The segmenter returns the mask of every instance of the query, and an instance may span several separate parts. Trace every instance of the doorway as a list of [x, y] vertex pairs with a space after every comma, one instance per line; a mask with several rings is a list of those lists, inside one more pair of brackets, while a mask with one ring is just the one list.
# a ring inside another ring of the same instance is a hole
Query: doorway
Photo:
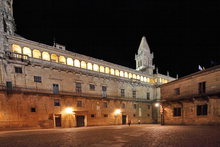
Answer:
[[85, 126], [85, 116], [81, 115], [77, 115], [76, 117], [76, 121], [77, 127], [81, 127]]
[[127, 116], [126, 115], [122, 115], [122, 123], [123, 125], [126, 124], [126, 118]]
[[57, 127], [61, 127], [61, 114], [55, 114], [55, 126]]

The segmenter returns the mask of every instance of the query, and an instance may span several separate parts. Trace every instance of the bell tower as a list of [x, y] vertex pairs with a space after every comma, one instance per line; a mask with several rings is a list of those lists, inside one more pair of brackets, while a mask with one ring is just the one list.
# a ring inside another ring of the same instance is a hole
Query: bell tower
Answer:
[[1, 33], [5, 33], [9, 35], [14, 35], [15, 30], [15, 26], [13, 14], [13, 0], [0, 0], [0, 31]]
[[138, 54], [136, 56], [135, 54], [136, 66], [136, 70], [144, 72], [150, 75], [153, 75], [153, 71], [155, 68], [155, 66], [153, 64], [153, 60], [154, 56], [153, 53], [150, 52], [150, 49], [147, 42], [145, 37], [143, 36], [138, 50]]
[[13, 6], [13, 0], [0, 0], [0, 55], [1, 57], [4, 53], [4, 50], [7, 50], [8, 46], [7, 40], [6, 37], [8, 35], [14, 35], [15, 30], [15, 26], [13, 14], [13, 9], [12, 4]]

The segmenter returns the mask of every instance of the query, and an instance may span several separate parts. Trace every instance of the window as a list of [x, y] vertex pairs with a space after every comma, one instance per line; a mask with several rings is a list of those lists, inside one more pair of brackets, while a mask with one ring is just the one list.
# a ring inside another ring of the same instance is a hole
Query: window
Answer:
[[54, 62], [58, 62], [58, 56], [55, 54], [51, 54], [51, 61]]
[[173, 111], [173, 116], [176, 117], [177, 116], [181, 116], [181, 108], [180, 107], [178, 108], [174, 108]]
[[64, 56], [60, 56], [59, 58], [59, 62], [63, 64], [66, 64], [66, 58]]
[[15, 67], [15, 73], [22, 73], [22, 68], [20, 67]]
[[106, 108], [108, 107], [108, 103], [107, 102], [103, 102], [103, 107]]
[[87, 68], [86, 63], [85, 61], [81, 61], [81, 68], [87, 69], [85, 68]]
[[41, 77], [39, 76], [34, 76], [34, 82], [41, 83]]
[[48, 52], [43, 52], [42, 55], [42, 59], [45, 60], [50, 61], [50, 56]]
[[108, 114], [104, 114], [104, 117], [108, 117]]
[[73, 66], [73, 59], [71, 58], [67, 58], [67, 65]]
[[174, 94], [176, 95], [180, 95], [180, 88], [176, 88], [175, 90], [174, 88]]
[[81, 87], [81, 83], [77, 82], [76, 83], [76, 91], [77, 93], [81, 93], [82, 92]]
[[137, 104], [133, 104], [133, 108], [136, 109], [137, 108]]
[[7, 81], [6, 84], [7, 91], [8, 90], [12, 90], [12, 82], [11, 81]]
[[89, 84], [89, 87], [91, 91], [94, 91], [95, 89], [95, 85], [93, 84]]
[[198, 116], [203, 115], [207, 115], [208, 105], [206, 104], [204, 105], [197, 105], [197, 114]]
[[36, 58], [40, 59], [41, 57], [41, 52], [38, 50], [34, 49], [33, 52], [33, 57]]
[[36, 108], [32, 107], [31, 110], [31, 112], [36, 112]]
[[80, 67], [80, 61], [77, 59], [75, 59], [74, 62], [74, 66], [76, 67]]
[[95, 116], [95, 114], [91, 114], [91, 118], [94, 118]]
[[25, 55], [29, 55], [27, 56], [32, 57], [32, 52], [30, 48], [24, 47], [23, 50], [23, 54]]
[[121, 89], [121, 97], [125, 97], [125, 89]]
[[148, 105], [148, 109], [150, 109], [150, 107], [152, 106]]
[[147, 100], [150, 100], [150, 92], [147, 92]]
[[60, 100], [58, 99], [54, 99], [54, 106], [60, 106]]
[[200, 82], [198, 86], [199, 86], [199, 90], [198, 88], [199, 91], [199, 94], [203, 94], [206, 93], [206, 82]]
[[53, 92], [54, 94], [58, 94], [59, 92], [59, 85], [57, 84], [53, 84]]
[[77, 101], [77, 107], [82, 107], [82, 101]]
[[135, 98], [136, 98], [136, 91], [132, 91], [132, 97]]
[[133, 117], [136, 117], [136, 114], [133, 114]]
[[102, 86], [102, 97], [107, 97], [107, 87], [106, 86]]
[[124, 109], [125, 109], [125, 104], [123, 102], [121, 108]]
[[22, 52], [21, 47], [18, 45], [13, 44], [12, 47], [12, 51], [16, 53], [20, 53], [21, 55]]

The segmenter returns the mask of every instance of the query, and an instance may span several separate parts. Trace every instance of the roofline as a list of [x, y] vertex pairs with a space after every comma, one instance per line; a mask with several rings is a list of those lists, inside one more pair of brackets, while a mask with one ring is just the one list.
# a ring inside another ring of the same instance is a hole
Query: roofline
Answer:
[[178, 79], [165, 84], [163, 84], [157, 87], [162, 87], [173, 84], [174, 83], [184, 80], [185, 80], [194, 76], [201, 75], [199, 74], [204, 74], [210, 71], [214, 71], [212, 72], [216, 71], [216, 69], [220, 70], [220, 65], [216, 65], [216, 66], [211, 67], [207, 69], [193, 73], [185, 76]]

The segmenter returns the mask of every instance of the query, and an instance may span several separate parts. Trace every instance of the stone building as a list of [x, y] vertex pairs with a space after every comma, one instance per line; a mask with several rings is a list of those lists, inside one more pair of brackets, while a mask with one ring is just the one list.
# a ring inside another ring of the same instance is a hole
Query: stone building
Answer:
[[161, 90], [162, 112], [162, 124], [220, 124], [220, 66], [216, 66], [211, 68], [197, 72], [187, 76], [171, 82], [160, 86]]
[[0, 80], [0, 127], [38, 127], [42, 128], [104, 125], [125, 124], [130, 120], [134, 123], [157, 123], [160, 116], [158, 109], [153, 106], [160, 98], [160, 90], [156, 86], [168, 82], [175, 79], [168, 76], [157, 73], [153, 74], [154, 67], [153, 62], [153, 55], [150, 51], [145, 37], [143, 37], [139, 48], [138, 53], [135, 57], [137, 64], [136, 70], [69, 51], [63, 45], [55, 44], [51, 46], [26, 39], [14, 33], [15, 29], [12, 8], [13, 0], [0, 0]]

